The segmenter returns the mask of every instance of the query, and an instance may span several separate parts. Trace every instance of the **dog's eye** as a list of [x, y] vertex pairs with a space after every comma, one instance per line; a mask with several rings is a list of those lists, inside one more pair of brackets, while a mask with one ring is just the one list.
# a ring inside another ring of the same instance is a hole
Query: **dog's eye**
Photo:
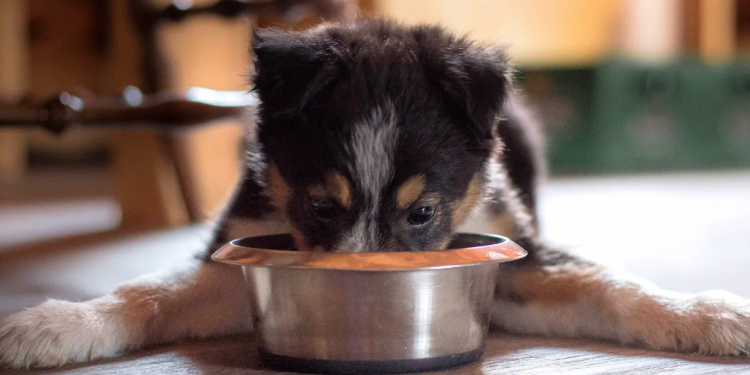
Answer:
[[327, 198], [312, 198], [310, 202], [313, 211], [317, 217], [321, 220], [325, 221], [333, 219], [336, 213], [335, 206], [331, 200]]
[[411, 225], [421, 225], [425, 224], [430, 221], [433, 217], [435, 213], [435, 206], [421, 206], [411, 211], [407, 219]]

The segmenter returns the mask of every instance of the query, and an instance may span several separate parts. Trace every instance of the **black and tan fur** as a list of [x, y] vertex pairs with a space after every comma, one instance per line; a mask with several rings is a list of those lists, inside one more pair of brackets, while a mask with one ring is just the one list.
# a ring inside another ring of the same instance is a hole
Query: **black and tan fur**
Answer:
[[239, 270], [210, 262], [208, 254], [235, 237], [291, 231], [300, 249], [319, 251], [418, 251], [444, 248], [453, 232], [470, 229], [506, 234], [530, 252], [526, 259], [503, 266], [493, 309], [493, 326], [516, 333], [599, 338], [660, 349], [723, 355], [747, 354], [750, 341], [750, 303], [745, 299], [723, 292], [680, 294], [662, 290], [645, 281], [611, 271], [546, 246], [537, 235], [536, 188], [543, 169], [539, 133], [512, 86], [512, 72], [503, 49], [479, 45], [434, 26], [406, 27], [385, 21], [361, 21], [353, 24], [327, 25], [305, 32], [263, 31], [255, 36], [252, 48], [256, 59], [255, 89], [261, 100], [257, 124], [252, 125], [245, 172], [202, 260], [176, 270], [133, 280], [112, 294], [85, 302], [51, 301], [10, 317], [0, 325], [0, 363], [13, 367], [48, 366], [116, 355], [126, 350], [192, 337], [207, 337], [248, 331], [248, 304], [243, 294], [222, 286], [243, 283]]

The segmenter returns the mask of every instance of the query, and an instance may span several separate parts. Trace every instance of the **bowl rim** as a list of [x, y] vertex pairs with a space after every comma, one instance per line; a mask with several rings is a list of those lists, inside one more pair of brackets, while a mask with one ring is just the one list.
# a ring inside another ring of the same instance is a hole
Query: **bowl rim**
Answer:
[[524, 258], [528, 253], [509, 238], [500, 235], [481, 233], [457, 233], [453, 236], [477, 236], [497, 241], [496, 242], [472, 247], [432, 251], [366, 252], [349, 253], [268, 249], [244, 246], [240, 243], [251, 239], [258, 239], [285, 236], [290, 234], [279, 234], [236, 239], [223, 246], [210, 257], [215, 261], [228, 264], [261, 268], [308, 269], [367, 272], [385, 272], [446, 269], [475, 266], [492, 263], [503, 263]]

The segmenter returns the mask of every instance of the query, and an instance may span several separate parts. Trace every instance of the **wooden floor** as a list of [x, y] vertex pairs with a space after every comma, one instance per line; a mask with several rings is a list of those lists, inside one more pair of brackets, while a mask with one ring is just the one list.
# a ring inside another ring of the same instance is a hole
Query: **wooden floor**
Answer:
[[[719, 288], [750, 297], [750, 183], [750, 172], [727, 172], [722, 173], [555, 180], [544, 187], [540, 204], [544, 236], [552, 242], [569, 248], [574, 252], [648, 278], [660, 285], [679, 291], [692, 292]], [[12, 233], [13, 241], [0, 241], [0, 317], [39, 303], [48, 297], [83, 300], [109, 292], [119, 283], [141, 274], [153, 271], [190, 255], [201, 247], [206, 235], [205, 229], [198, 226], [159, 232], [121, 231], [82, 235], [86, 230], [99, 231], [117, 221], [117, 211], [105, 193], [84, 197], [66, 196], [45, 204], [29, 200], [0, 201], [0, 233]], [[648, 351], [596, 342], [511, 336], [492, 332], [484, 356], [477, 363], [442, 373], [451, 374], [598, 374], [602, 373], [675, 374], [711, 374], [750, 373], [750, 358], [718, 358]], [[194, 341], [144, 350], [121, 358], [42, 371], [0, 371], [0, 374], [78, 373], [97, 374], [215, 374], [276, 374], [259, 364], [251, 337], [233, 337], [206, 341]], [[64, 233], [76, 234], [63, 240], [51, 238]], [[2, 231], [12, 224], [14, 231]]]
[[[515, 375], [604, 374], [750, 374], [750, 360], [743, 358], [718, 358], [650, 352], [636, 349], [620, 348], [601, 343], [512, 336], [496, 332], [491, 334], [483, 357], [478, 361], [469, 365], [430, 374], [466, 375], [511, 374]], [[184, 343], [151, 349], [116, 359], [100, 361], [91, 364], [66, 366], [60, 369], [46, 370], [8, 370], [0, 373], [9, 375], [54, 374], [160, 374], [190, 374], [257, 375], [290, 374], [273, 370], [260, 363], [250, 337], [241, 336], [196, 342]]]

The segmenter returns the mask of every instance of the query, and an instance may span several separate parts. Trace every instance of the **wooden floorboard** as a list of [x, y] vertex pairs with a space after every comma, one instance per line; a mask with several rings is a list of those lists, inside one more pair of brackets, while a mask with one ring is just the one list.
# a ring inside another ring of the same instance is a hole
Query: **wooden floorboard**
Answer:
[[[587, 341], [514, 336], [494, 331], [489, 337], [484, 355], [475, 363], [452, 369], [432, 373], [447, 375], [530, 374], [687, 374], [750, 374], [750, 358], [721, 358], [684, 354], [656, 352], [634, 348], [624, 348], [606, 343]], [[58, 369], [34, 370], [0, 370], [0, 374], [7, 375], [72, 374], [237, 374], [291, 374], [287, 372], [275, 371], [261, 363], [255, 350], [255, 345], [251, 336], [238, 336], [226, 338], [189, 342], [153, 348], [119, 358], [78, 365], [68, 365]]]

